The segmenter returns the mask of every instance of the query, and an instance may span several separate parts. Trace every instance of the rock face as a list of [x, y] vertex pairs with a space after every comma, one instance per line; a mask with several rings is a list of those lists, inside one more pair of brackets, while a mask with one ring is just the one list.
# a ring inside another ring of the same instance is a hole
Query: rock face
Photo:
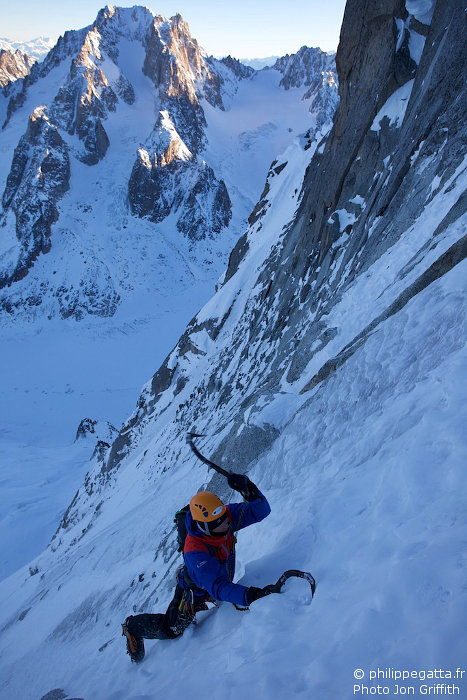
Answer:
[[36, 60], [26, 54], [22, 53], [19, 49], [14, 52], [6, 50], [0, 50], [0, 88], [4, 88], [11, 83], [28, 75]]
[[53, 105], [52, 115], [57, 124], [63, 127], [70, 135], [77, 134], [84, 147], [84, 152], [78, 156], [86, 165], [94, 165], [105, 156], [109, 144], [109, 140], [102, 122], [106, 117], [109, 111], [115, 111], [118, 98], [99, 65], [103, 58], [99, 45], [100, 36], [97, 29], [93, 28], [87, 35], [78, 57], [73, 60], [67, 84], [65, 88], [60, 88]]
[[[224, 182], [217, 179], [212, 169], [199, 156], [206, 143], [206, 121], [200, 101], [204, 97], [212, 107], [224, 109], [221, 93], [221, 78], [202, 54], [197, 42], [190, 35], [188, 25], [177, 14], [169, 24], [156, 16], [146, 43], [146, 56], [143, 69], [158, 90], [162, 106], [155, 128], [144, 148], [140, 148], [129, 181], [129, 201], [132, 212], [137, 216], [146, 217], [158, 223], [174, 212], [177, 216], [177, 229], [192, 241], [215, 236], [230, 223], [231, 215], [231, 202]], [[238, 79], [249, 77], [253, 71], [240, 69], [237, 61], [225, 64]]]
[[0, 278], [0, 287], [22, 279], [31, 265], [40, 253], [47, 253], [51, 246], [51, 226], [58, 218], [57, 202], [69, 188], [70, 166], [68, 150], [56, 126], [49, 121], [45, 108], [37, 108], [30, 117], [27, 131], [16, 148], [11, 169], [2, 198], [4, 212], [12, 211], [16, 218], [16, 234], [21, 243], [21, 249], [17, 261], [10, 274]]
[[146, 55], [143, 71], [153, 81], [155, 86], [161, 90], [164, 97], [171, 98], [179, 98], [183, 96], [188, 103], [194, 106], [199, 104], [199, 96], [204, 96], [212, 106], [222, 106], [222, 100], [219, 79], [203, 55], [196, 40], [191, 37], [188, 25], [180, 15], [175, 15], [168, 24], [163, 17], [156, 17], [146, 43]]
[[152, 139], [145, 149], [140, 149], [129, 180], [129, 200], [132, 211], [135, 215], [148, 218], [154, 222], [160, 222], [173, 212], [177, 215], [177, 229], [191, 240], [195, 240], [219, 234], [224, 227], [228, 226], [231, 216], [231, 202], [224, 182], [216, 179], [214, 172], [204, 161], [198, 161], [188, 149], [175, 128], [168, 111], [160, 111], [160, 116]]

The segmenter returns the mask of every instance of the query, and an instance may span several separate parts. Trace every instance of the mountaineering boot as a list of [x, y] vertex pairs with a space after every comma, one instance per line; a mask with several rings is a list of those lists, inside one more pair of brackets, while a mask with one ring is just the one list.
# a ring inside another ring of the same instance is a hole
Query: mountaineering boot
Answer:
[[127, 652], [130, 656], [132, 662], [138, 663], [142, 661], [145, 655], [144, 639], [141, 637], [137, 637], [131, 634], [128, 630], [128, 625], [129, 621], [131, 626], [131, 620], [132, 616], [128, 616], [122, 626], [122, 636], [126, 636]]

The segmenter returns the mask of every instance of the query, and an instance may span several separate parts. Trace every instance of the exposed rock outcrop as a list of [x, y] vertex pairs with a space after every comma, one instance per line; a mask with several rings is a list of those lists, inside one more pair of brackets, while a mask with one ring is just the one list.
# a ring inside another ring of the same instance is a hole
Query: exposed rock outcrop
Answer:
[[85, 38], [89, 28], [76, 31], [68, 31], [62, 36], [60, 36], [54, 48], [48, 53], [43, 62], [34, 64], [31, 69], [30, 73], [22, 80], [17, 81], [11, 93], [7, 110], [7, 116], [2, 128], [7, 125], [13, 113], [25, 103], [29, 87], [33, 85], [39, 80], [46, 77], [50, 72], [64, 61], [74, 57], [79, 50]]
[[310, 48], [303, 45], [296, 54], [286, 55], [276, 60], [273, 67], [284, 75], [279, 84], [285, 89], [296, 88], [304, 86], [312, 89], [325, 79], [335, 84], [335, 53], [327, 53], [318, 48]]
[[231, 216], [231, 202], [224, 182], [216, 179], [214, 172], [205, 162], [196, 160], [177, 132], [168, 111], [160, 112], [158, 123], [148, 149], [139, 149], [138, 159], [134, 165], [129, 183], [129, 202], [133, 213], [139, 216], [147, 216], [151, 221], [160, 222], [172, 212], [177, 214], [177, 229], [191, 240], [197, 240], [220, 233], [221, 229], [229, 224]]
[[242, 80], [250, 78], [255, 73], [255, 69], [242, 63], [242, 62], [229, 55], [221, 59], [221, 63], [223, 63], [237, 78]]
[[333, 114], [338, 104], [337, 83], [335, 60], [335, 54], [323, 52], [318, 48], [310, 48], [303, 46], [296, 54], [288, 55], [277, 60], [273, 67], [284, 75], [279, 84], [285, 89], [307, 87], [302, 99], [310, 100], [310, 112], [318, 112], [322, 116], [317, 125], [318, 129], [322, 127], [329, 114]]
[[96, 28], [88, 32], [78, 57], [73, 60], [67, 85], [59, 90], [52, 108], [52, 115], [55, 121], [63, 127], [70, 135], [77, 134], [83, 143], [85, 150], [79, 157], [86, 164], [93, 165], [104, 157], [109, 145], [109, 140], [102, 122], [110, 111], [115, 111], [118, 98], [100, 66], [103, 58], [100, 48], [100, 35]]
[[75, 440], [83, 439], [90, 435], [103, 440], [111, 440], [117, 431], [117, 429], [110, 423], [87, 418], [81, 420], [77, 430]]
[[154, 83], [156, 87], [161, 89], [161, 94], [169, 98], [180, 98], [185, 97], [191, 105], [197, 105], [202, 94], [212, 106], [222, 107], [222, 101], [219, 78], [209, 65], [196, 40], [191, 37], [188, 25], [178, 13], [168, 22], [162, 17], [155, 17], [150, 34], [146, 42], [146, 56], [143, 69], [145, 73]]
[[15, 151], [11, 169], [2, 198], [3, 214], [1, 224], [5, 225], [9, 210], [13, 211], [16, 218], [16, 232], [20, 247], [17, 263], [11, 272], [4, 271], [0, 280], [0, 288], [23, 278], [39, 254], [49, 252], [51, 245], [51, 226], [58, 218], [57, 202], [69, 188], [70, 164], [68, 149], [55, 125], [50, 122], [44, 107], [36, 108], [29, 120], [28, 128]]
[[32, 67], [36, 61], [28, 55], [21, 52], [20, 50], [13, 51], [0, 50], [0, 88], [4, 88], [10, 84], [21, 78], [23, 78], [30, 73]]

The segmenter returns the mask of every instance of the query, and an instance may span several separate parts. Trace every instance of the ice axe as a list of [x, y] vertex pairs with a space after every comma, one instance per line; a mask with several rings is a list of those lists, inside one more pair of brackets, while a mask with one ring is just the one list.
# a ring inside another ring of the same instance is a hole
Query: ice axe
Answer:
[[202, 434], [198, 434], [193, 432], [189, 432], [186, 436], [186, 440], [190, 447], [194, 453], [201, 461], [209, 466], [219, 473], [226, 477], [230, 476], [232, 472], [226, 470], [221, 467], [202, 455], [193, 442], [194, 438], [203, 437], [205, 436]]
[[[275, 584], [271, 584], [264, 586], [261, 590], [260, 588], [258, 598], [262, 598], [274, 593], [281, 593], [284, 585], [289, 578], [294, 577], [302, 578], [310, 584], [312, 600], [314, 596], [316, 588], [316, 581], [310, 572], [301, 571], [301, 570], [292, 569], [290, 570], [286, 570], [279, 578]], [[239, 606], [234, 604], [235, 608], [240, 611], [248, 611], [250, 607]]]
[[[250, 488], [254, 489], [254, 492], [259, 494], [257, 487], [246, 477], [240, 474], [236, 474], [230, 471], [224, 469], [201, 454], [201, 453], [194, 444], [193, 440], [197, 437], [204, 437], [204, 435], [191, 432], [186, 435], [187, 441], [195, 455], [203, 462], [225, 477], [226, 477], [230, 487], [240, 492], [245, 501], [250, 500], [249, 496], [252, 495]], [[239, 484], [238, 479], [244, 480], [244, 488]]]
[[282, 588], [287, 580], [292, 577], [296, 577], [305, 579], [310, 585], [312, 593], [312, 599], [316, 589], [316, 582], [314, 578], [310, 572], [306, 572], [298, 570], [292, 569], [293, 570], [288, 570], [283, 573], [275, 584], [270, 584], [264, 587], [263, 590], [266, 596], [272, 593], [280, 593]]

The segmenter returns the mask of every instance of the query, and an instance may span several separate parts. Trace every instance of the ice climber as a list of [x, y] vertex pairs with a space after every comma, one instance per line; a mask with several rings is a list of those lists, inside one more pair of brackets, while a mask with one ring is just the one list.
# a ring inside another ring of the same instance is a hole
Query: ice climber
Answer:
[[235, 570], [235, 532], [264, 519], [271, 511], [268, 500], [245, 475], [231, 473], [228, 477], [228, 485], [243, 496], [245, 502], [226, 505], [212, 492], [202, 491], [192, 497], [185, 517], [186, 535], [183, 548], [184, 566], [177, 571], [175, 594], [165, 614], [141, 614], [127, 617], [123, 626], [123, 632], [127, 642], [127, 650], [133, 661], [138, 662], [145, 658], [144, 639], [172, 639], [180, 636], [194, 619], [196, 612], [208, 609], [207, 602], [227, 601], [241, 607], [248, 607], [251, 603], [265, 595], [263, 589], [252, 586], [248, 587], [233, 582]]

